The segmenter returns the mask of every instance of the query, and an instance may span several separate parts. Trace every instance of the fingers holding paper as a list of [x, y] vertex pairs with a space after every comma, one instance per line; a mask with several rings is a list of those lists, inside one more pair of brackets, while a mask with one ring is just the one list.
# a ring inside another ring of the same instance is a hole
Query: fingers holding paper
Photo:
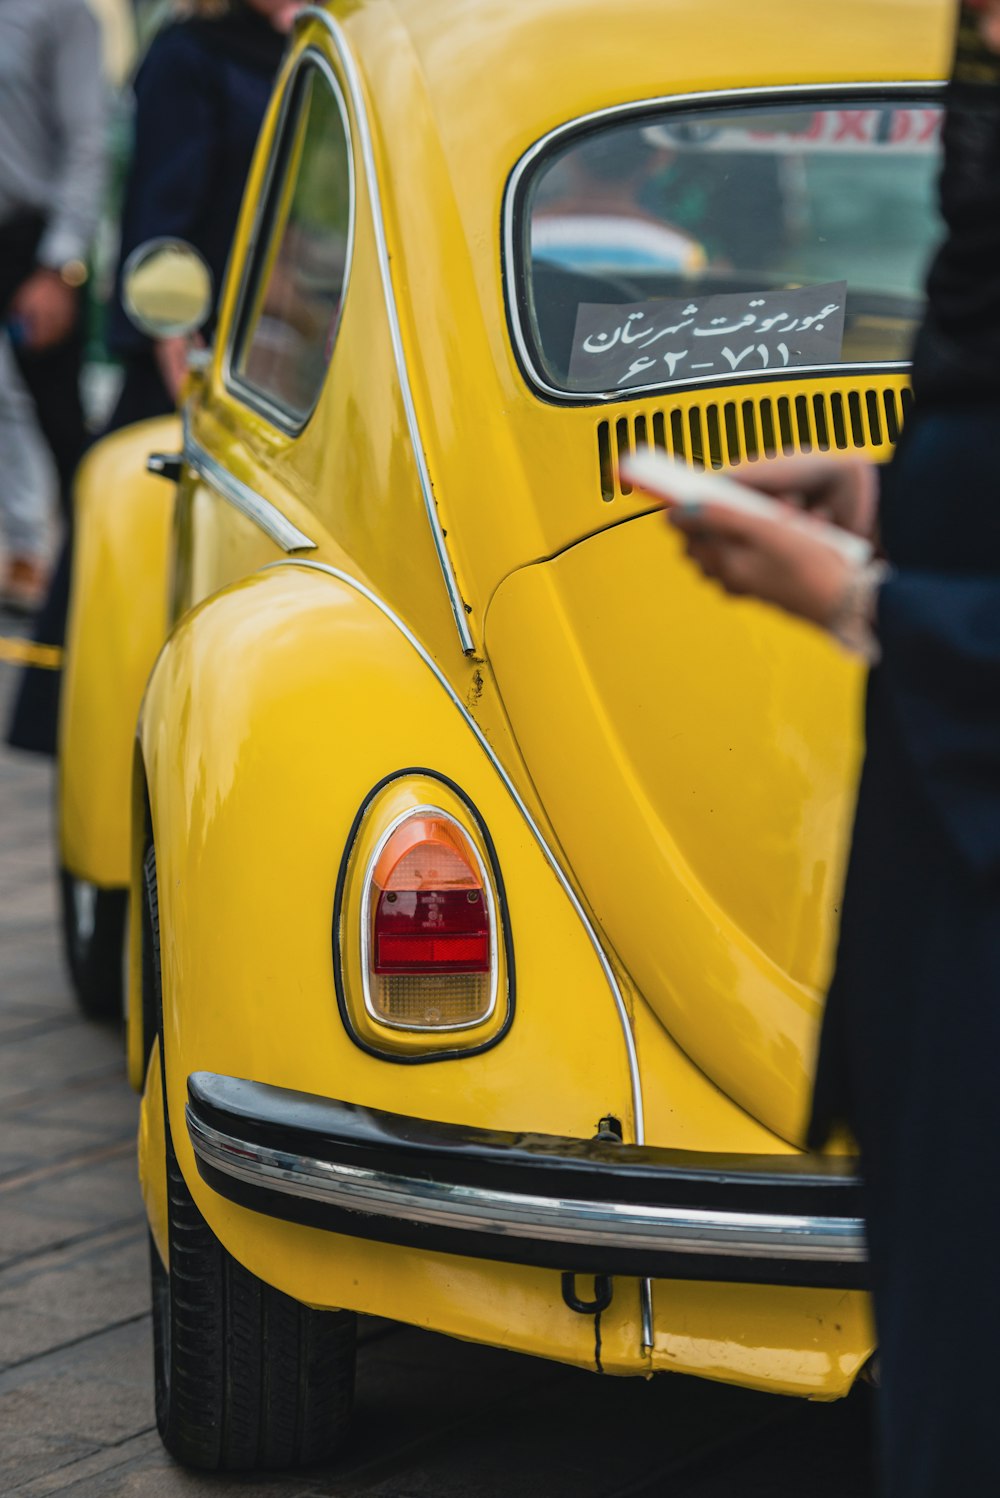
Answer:
[[684, 536], [686, 552], [706, 577], [716, 582], [731, 596], [752, 596], [824, 628], [837, 613], [855, 565], [825, 539], [819, 525], [815, 537], [806, 525], [789, 526], [772, 519], [736, 512], [721, 504], [707, 502], [668, 511], [668, 522]]
[[739, 476], [741, 482], [765, 494], [782, 499], [814, 514], [858, 536], [873, 539], [877, 533], [879, 485], [877, 467], [870, 462], [824, 456], [796, 455], [741, 469]]

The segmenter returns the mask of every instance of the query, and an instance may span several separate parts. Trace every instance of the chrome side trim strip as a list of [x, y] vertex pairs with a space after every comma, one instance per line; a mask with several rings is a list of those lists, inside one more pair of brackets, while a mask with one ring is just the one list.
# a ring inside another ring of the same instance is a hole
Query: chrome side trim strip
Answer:
[[355, 117], [371, 207], [373, 229], [394, 358], [409, 434], [428, 520], [463, 652], [470, 655], [475, 647], [451, 558], [448, 552], [438, 512], [409, 377], [393, 280], [372, 137], [364, 94], [357, 66], [341, 27], [327, 11], [311, 5], [299, 11], [296, 25], [315, 20], [326, 29], [336, 49], [348, 88]]
[[[562, 138], [599, 123], [658, 110], [730, 103], [738, 107], [767, 102], [873, 94], [939, 96], [945, 81], [860, 82], [847, 84], [781, 85], [666, 95], [633, 101], [589, 112], [547, 132], [518, 159], [505, 188], [502, 213], [502, 236], [505, 294], [509, 323], [523, 374], [538, 392], [564, 405], [605, 405], [656, 392], [746, 383], [746, 377], [695, 379], [667, 385], [663, 383], [634, 387], [622, 392], [572, 392], [553, 385], [538, 371], [522, 324], [516, 292], [515, 209], [521, 181], [536, 159]], [[910, 361], [893, 361], [880, 363], [795, 368], [795, 375], [819, 374], [836, 376], [862, 373], [909, 372]]]
[[189, 431], [185, 421], [184, 448], [184, 461], [225, 500], [260, 528], [286, 552], [316, 549], [317, 543], [301, 531], [274, 506], [249, 486], [231, 474], [199, 444]]
[[623, 1036], [629, 1073], [634, 1125], [635, 1144], [645, 1143], [643, 1099], [636, 1047], [624, 995], [598, 936], [571, 884], [548, 845], [540, 829], [486, 737], [444, 674], [412, 631], [376, 594], [354, 577], [325, 563], [295, 558], [285, 562], [272, 563], [266, 570], [279, 567], [299, 567], [329, 575], [353, 589], [375, 606], [400, 632], [432, 673], [464, 720], [498, 775], [537, 843], [546, 861], [584, 928], [613, 996]]
[[867, 1255], [863, 1220], [854, 1218], [797, 1216], [749, 1212], [727, 1212], [615, 1202], [607, 1203], [523, 1194], [392, 1174], [281, 1151], [225, 1134], [204, 1123], [188, 1106], [187, 1125], [194, 1150], [201, 1160], [232, 1178], [287, 1195], [359, 1213], [455, 1229], [580, 1246], [643, 1249], [699, 1255], [820, 1263], [864, 1263]]

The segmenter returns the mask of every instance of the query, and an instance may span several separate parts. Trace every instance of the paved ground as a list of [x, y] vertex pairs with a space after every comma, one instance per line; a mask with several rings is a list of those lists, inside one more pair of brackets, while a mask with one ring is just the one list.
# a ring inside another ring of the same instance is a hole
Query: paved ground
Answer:
[[[7, 1498], [71, 1493], [76, 1498], [192, 1498], [238, 1492], [245, 1498], [511, 1498], [863, 1498], [868, 1492], [869, 1391], [836, 1406], [814, 1406], [733, 1391], [682, 1378], [617, 1381], [457, 1343], [384, 1323], [364, 1324], [355, 1436], [337, 1469], [301, 1478], [210, 1479], [185, 1473], [166, 1458], [154, 1431], [145, 1231], [133, 1165], [136, 1103], [124, 1079], [120, 1036], [76, 1017], [58, 956], [51, 860], [51, 771], [30, 759], [0, 750], [0, 1495]], [[0, 664], [0, 718], [4, 719], [14, 671]], [[12, 623], [0, 614], [0, 634]]]

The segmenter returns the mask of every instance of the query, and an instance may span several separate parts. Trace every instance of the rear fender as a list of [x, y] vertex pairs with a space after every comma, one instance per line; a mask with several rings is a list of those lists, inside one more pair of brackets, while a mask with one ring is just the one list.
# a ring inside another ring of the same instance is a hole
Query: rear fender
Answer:
[[[595, 951], [486, 751], [409, 638], [367, 596], [334, 573], [284, 564], [217, 594], [185, 619], [166, 644], [150, 680], [138, 739], [156, 849], [162, 946], [167, 1093], [170, 1117], [182, 1118], [187, 1074], [200, 1069], [225, 1071], [384, 1107], [400, 1107], [401, 1092], [424, 1116], [469, 1121], [468, 1086], [477, 1099], [474, 1111], [496, 1121], [519, 1118], [523, 1127], [590, 1136], [603, 1112], [615, 1113], [633, 1133], [628, 1063], [617, 1013]], [[334, 986], [331, 925], [338, 871], [357, 813], [376, 783], [416, 764], [452, 781], [471, 799], [495, 843], [507, 892], [515, 949], [517, 1018], [504, 1038], [483, 1054], [427, 1065], [403, 1065], [360, 1050], [342, 1024]], [[554, 1047], [564, 1052], [564, 1069], [555, 1088], [548, 1071]], [[537, 1069], [549, 1085], [535, 1089], [527, 1081]], [[182, 1143], [177, 1150], [186, 1174], [190, 1156]], [[545, 1005], [530, 993], [544, 982]]]
[[83, 463], [76, 486], [72, 585], [61, 703], [59, 770], [59, 842], [61, 863], [77, 877], [104, 887], [126, 887], [129, 881], [130, 788], [134, 738], [142, 694], [167, 630], [169, 549], [175, 485], [146, 472], [146, 457], [156, 449], [177, 450], [181, 439], [179, 419], [170, 417], [133, 425], [96, 444]]
[[[157, 859], [167, 1119], [180, 1168], [204, 1216], [224, 1245], [255, 1274], [307, 1304], [341, 1305], [428, 1324], [489, 1341], [497, 1309], [489, 1289], [496, 1267], [339, 1237], [333, 1254], [328, 1235], [251, 1213], [211, 1191], [199, 1176], [184, 1123], [187, 1075], [213, 1070], [446, 1121], [592, 1136], [605, 1113], [621, 1118], [626, 1137], [634, 1137], [631, 1081], [620, 1021], [594, 948], [479, 739], [406, 634], [364, 593], [332, 573], [296, 565], [275, 566], [214, 596], [180, 622], [156, 662], [142, 710], [136, 783], [147, 787]], [[490, 829], [507, 890], [516, 964], [516, 1016], [506, 1035], [491, 1049], [459, 1059], [416, 1066], [370, 1055], [352, 1041], [339, 1014], [330, 936], [338, 869], [357, 812], [377, 781], [411, 765], [426, 766], [457, 783]], [[593, 1323], [565, 1310], [556, 1274], [514, 1268], [493, 1286], [539, 1352], [559, 1346], [571, 1361], [593, 1361]], [[639, 1303], [634, 1285], [623, 1286], [604, 1328], [606, 1367], [637, 1364]], [[150, 1104], [156, 1088], [147, 1080], [145, 1138], [159, 1134]], [[144, 1193], [156, 1203], [160, 1190], [155, 1179], [144, 1180]]]

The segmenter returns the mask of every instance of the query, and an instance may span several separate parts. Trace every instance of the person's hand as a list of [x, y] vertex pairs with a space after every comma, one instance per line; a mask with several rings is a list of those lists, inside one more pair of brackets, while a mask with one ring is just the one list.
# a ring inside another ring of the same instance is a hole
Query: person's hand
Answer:
[[175, 405], [180, 404], [180, 397], [189, 372], [189, 360], [190, 340], [184, 336], [175, 336], [156, 340], [153, 346], [155, 359], [163, 382], [171, 399]]
[[833, 622], [843, 601], [855, 566], [820, 534], [814, 536], [802, 525], [794, 528], [766, 518], [744, 515], [725, 506], [708, 503], [669, 510], [668, 522], [684, 535], [686, 552], [707, 578], [717, 581], [727, 593], [736, 596], [750, 595], [823, 628]]
[[285, 34], [291, 31], [299, 11], [303, 8], [304, 0], [247, 0], [250, 8], [265, 16], [275, 30]]
[[79, 313], [78, 293], [61, 279], [57, 271], [42, 267], [36, 270], [20, 285], [10, 303], [10, 315], [24, 326], [24, 345], [31, 350], [41, 351], [62, 343], [74, 329]]
[[979, 23], [981, 32], [986, 43], [992, 50], [1000, 52], [1000, 0], [968, 0], [969, 8], [979, 13], [980, 19]]
[[877, 531], [879, 489], [877, 468], [869, 462], [820, 456], [805, 455], [778, 459], [739, 470], [739, 481], [768, 495], [807, 510], [854, 534], [873, 540]]

